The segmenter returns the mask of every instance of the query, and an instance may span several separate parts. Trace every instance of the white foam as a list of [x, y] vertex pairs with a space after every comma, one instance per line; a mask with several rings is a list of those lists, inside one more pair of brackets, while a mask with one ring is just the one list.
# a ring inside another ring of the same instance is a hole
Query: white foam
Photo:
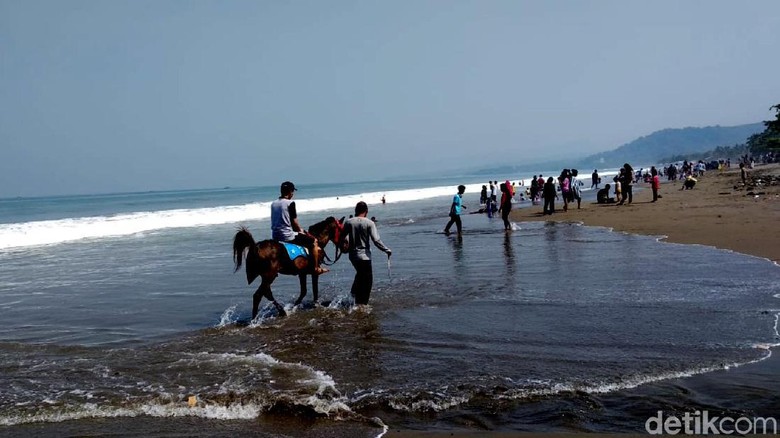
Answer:
[[771, 357], [772, 353], [770, 348], [776, 345], [761, 346], [757, 345], [754, 347], [768, 351], [762, 357], [742, 363], [733, 363], [671, 372], [633, 377], [620, 382], [579, 385], [573, 384], [555, 384], [548, 388], [511, 390], [498, 397], [509, 399], [523, 399], [535, 396], [543, 396], [556, 395], [565, 392], [572, 392], [579, 391], [589, 393], [606, 393], [633, 388], [647, 384], [667, 380], [690, 377], [696, 375], [734, 368], [763, 361]]
[[233, 305], [224, 311], [221, 316], [218, 325], [217, 323], [217, 328], [221, 328], [233, 323], [236, 321], [236, 315], [237, 305]]
[[[137, 235], [142, 236], [146, 233], [160, 230], [198, 227], [229, 224], [237, 224], [270, 218], [270, 201], [253, 203], [204, 208], [143, 211], [104, 216], [77, 217], [53, 220], [0, 224], [0, 250], [71, 242], [86, 239], [95, 239]], [[383, 196], [388, 204], [415, 201], [453, 195], [456, 188], [452, 185], [397, 190], [379, 191], [306, 199], [296, 199], [296, 206], [299, 213], [307, 213], [334, 210], [350, 210], [359, 201], [363, 201], [370, 205], [380, 204]], [[483, 182], [466, 183], [466, 193], [480, 193]], [[519, 184], [520, 179], [530, 181], [530, 177], [521, 177], [515, 181]], [[607, 171], [603, 176], [613, 174]]]
[[445, 397], [439, 394], [438, 396], [439, 400], [419, 400], [410, 404], [406, 404], [396, 400], [392, 400], [388, 403], [393, 409], [401, 411], [414, 412], [431, 411], [438, 412], [443, 411], [468, 402], [471, 397], [463, 396], [459, 396]]
[[[53, 244], [89, 239], [138, 235], [152, 231], [169, 229], [197, 227], [246, 222], [266, 219], [270, 218], [270, 202], [259, 202], [250, 204], [191, 209], [177, 209], [154, 211], [144, 211], [106, 216], [81, 217], [52, 220], [0, 224], [0, 249], [6, 249]], [[453, 194], [453, 186], [436, 187], [379, 192], [372, 192], [334, 197], [326, 197], [307, 199], [296, 199], [296, 205], [299, 213], [304, 213], [342, 209], [351, 209], [360, 199], [370, 204], [378, 204], [384, 193], [388, 203], [415, 201]], [[467, 191], [478, 192], [481, 186], [471, 184], [467, 187]]]
[[139, 212], [109, 216], [99, 216], [5, 224], [0, 224], [0, 249], [16, 248], [60, 243], [85, 239], [127, 236], [156, 230], [205, 226], [229, 223], [238, 223], [249, 218], [264, 218], [270, 215], [269, 202], [245, 205], [195, 209], [180, 209], [149, 212]]
[[[347, 405], [347, 401], [336, 388], [336, 384], [332, 377], [325, 373], [303, 364], [283, 362], [265, 353], [246, 355], [231, 353], [218, 354], [203, 352], [194, 354], [188, 354], [178, 361], [190, 364], [210, 365], [216, 368], [226, 368], [240, 364], [259, 365], [269, 368], [282, 368], [289, 370], [287, 374], [298, 375], [297, 386], [290, 391], [282, 390], [273, 391], [273, 399], [248, 401], [244, 400], [226, 405], [221, 402], [213, 403], [199, 396], [196, 405], [189, 407], [186, 394], [175, 394], [160, 393], [158, 399], [167, 401], [142, 402], [135, 405], [130, 404], [124, 407], [100, 406], [91, 402], [59, 409], [55, 408], [40, 410], [33, 414], [23, 414], [8, 416], [0, 415], [0, 427], [35, 422], [57, 422], [89, 418], [133, 417], [143, 415], [158, 417], [179, 417], [192, 416], [219, 420], [253, 419], [277, 402], [285, 402], [292, 405], [305, 406], [322, 415], [355, 415]], [[225, 383], [219, 388], [218, 393], [239, 392], [247, 393], [229, 383]], [[57, 404], [55, 400], [43, 400], [44, 403]], [[87, 399], [92, 398], [89, 394], [83, 394]]]
[[30, 415], [0, 416], [0, 426], [11, 426], [20, 424], [40, 422], [59, 422], [89, 418], [102, 418], [133, 417], [144, 415], [159, 417], [180, 417], [193, 416], [211, 419], [231, 420], [236, 419], [256, 419], [266, 406], [250, 403], [236, 403], [225, 406], [220, 404], [189, 407], [185, 402], [164, 404], [150, 403], [132, 407], [120, 407], [100, 406], [90, 403], [86, 403], [71, 411], [57, 411], [51, 412], [47, 410], [40, 411]]

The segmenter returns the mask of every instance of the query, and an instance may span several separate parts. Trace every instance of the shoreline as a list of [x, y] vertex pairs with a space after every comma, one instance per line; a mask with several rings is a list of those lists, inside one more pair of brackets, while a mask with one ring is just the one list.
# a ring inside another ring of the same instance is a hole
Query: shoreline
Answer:
[[516, 222], [539, 221], [576, 222], [589, 226], [607, 227], [615, 231], [644, 235], [659, 236], [664, 241], [672, 243], [705, 245], [764, 258], [780, 264], [780, 235], [777, 231], [777, 224], [780, 219], [780, 185], [752, 186], [749, 181], [768, 176], [780, 177], [780, 163], [760, 165], [750, 171], [747, 187], [741, 185], [739, 168], [722, 171], [711, 170], [700, 179], [693, 190], [680, 190], [681, 182], [662, 182], [659, 192], [663, 197], [655, 203], [651, 203], [652, 193], [647, 183], [636, 184], [632, 204], [616, 205], [583, 201], [581, 209], [570, 207], [567, 213], [562, 210], [562, 201], [556, 200], [556, 212], [552, 215], [541, 215], [542, 205], [514, 209], [510, 214], [510, 220]]
[[[581, 210], [569, 208], [569, 212], [563, 212], [561, 200], [556, 200], [556, 214], [547, 217], [541, 214], [542, 204], [515, 209], [509, 214], [512, 222], [542, 221], [575, 222], [590, 226], [606, 227], [618, 232], [655, 236], [669, 243], [704, 245], [766, 259], [780, 265], [780, 235], [777, 231], [777, 224], [780, 217], [780, 188], [777, 184], [764, 187], [742, 186], [739, 167], [723, 171], [710, 171], [701, 178], [693, 190], [680, 190], [682, 182], [663, 182], [659, 193], [664, 197], [651, 204], [652, 194], [648, 184], [637, 184], [632, 204], [620, 206], [614, 204], [598, 205], [593, 200], [583, 201]], [[768, 382], [773, 382], [780, 371], [780, 354], [772, 354], [766, 359], [733, 368], [652, 383], [635, 388], [604, 395], [616, 397], [654, 388], [676, 387], [677, 382], [685, 381], [683, 386], [717, 398], [719, 392], [744, 393], [744, 404], [748, 404], [751, 388], [760, 388]], [[391, 426], [385, 437], [424, 438], [479, 436], [491, 437], [526, 436], [570, 437], [582, 434], [577, 432], [557, 432], [545, 433], [504, 430], [418, 430], [396, 429]], [[750, 172], [748, 180], [768, 176], [780, 176], [780, 164], [757, 166]], [[637, 436], [643, 435], [629, 432], [619, 436]], [[773, 404], [772, 399], [764, 399], [769, 406]], [[780, 391], [779, 383], [772, 389]]]

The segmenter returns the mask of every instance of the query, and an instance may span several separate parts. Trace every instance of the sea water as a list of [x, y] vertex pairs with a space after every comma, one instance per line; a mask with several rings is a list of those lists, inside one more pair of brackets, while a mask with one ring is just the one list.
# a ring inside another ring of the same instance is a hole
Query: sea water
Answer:
[[[298, 279], [282, 276], [273, 283], [273, 291], [290, 315], [281, 319], [264, 299], [259, 317], [251, 322], [251, 296], [259, 284], [247, 285], [242, 272], [233, 274], [232, 239], [238, 226], [246, 226], [258, 241], [270, 237], [270, 202], [277, 197], [277, 187], [242, 188], [1, 200], [0, 205], [0, 370], [0, 427], [10, 434], [109, 432], [124, 427], [149, 435], [193, 427], [192, 434], [256, 432], [316, 436], [377, 436], [389, 425], [419, 429], [462, 428], [550, 431], [603, 430], [618, 432], [642, 432], [643, 423], [632, 415], [637, 397], [651, 413], [654, 400], [673, 400], [673, 396], [624, 395], [607, 408], [597, 394], [625, 394], [633, 388], [762, 361], [778, 342], [778, 267], [766, 260], [701, 246], [663, 243], [657, 239], [566, 223], [516, 223], [505, 233], [501, 220], [474, 213], [486, 176], [470, 180], [440, 179], [300, 186], [295, 198], [304, 227], [327, 217], [349, 216], [358, 200], [366, 201], [385, 244], [394, 250], [392, 260], [374, 250], [374, 285], [370, 308], [353, 308], [349, 291], [354, 270], [343, 257], [320, 281], [320, 296], [327, 306], [291, 305], [298, 294]], [[441, 234], [458, 183], [466, 183], [463, 237]], [[514, 208], [541, 208], [519, 200]]]

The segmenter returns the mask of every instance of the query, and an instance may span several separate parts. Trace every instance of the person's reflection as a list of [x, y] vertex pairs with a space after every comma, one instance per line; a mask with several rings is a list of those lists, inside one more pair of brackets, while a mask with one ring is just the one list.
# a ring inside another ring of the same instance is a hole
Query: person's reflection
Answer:
[[544, 230], [544, 235], [546, 242], [544, 246], [547, 252], [549, 261], [551, 262], [553, 267], [557, 267], [559, 262], [558, 245], [559, 245], [558, 234], [559, 224], [551, 221], [545, 223]]
[[511, 289], [514, 283], [515, 279], [515, 267], [514, 250], [512, 244], [512, 239], [511, 237], [512, 233], [507, 232], [504, 236], [504, 242], [503, 242], [506, 272], [506, 277], [505, 282], [507, 287]]
[[458, 235], [450, 239], [450, 243], [452, 246], [452, 251], [454, 262], [452, 267], [453, 271], [453, 276], [460, 281], [464, 280], [464, 276], [467, 276], [467, 265], [464, 261], [463, 246], [463, 240], [461, 235]]
[[511, 233], [505, 233], [504, 240], [504, 254], [507, 264], [506, 262], [507, 267], [511, 268], [513, 274], [514, 270], [514, 250], [512, 244]]
[[462, 267], [463, 259], [463, 242], [462, 235], [459, 235], [454, 238], [450, 240], [453, 247], [453, 251], [452, 252], [455, 260], [456, 268]]

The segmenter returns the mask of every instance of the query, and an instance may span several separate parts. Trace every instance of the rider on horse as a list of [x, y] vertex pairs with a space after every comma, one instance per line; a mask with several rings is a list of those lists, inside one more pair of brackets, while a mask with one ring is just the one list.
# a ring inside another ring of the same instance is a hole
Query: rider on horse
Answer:
[[303, 246], [310, 250], [313, 268], [313, 272], [318, 275], [329, 271], [328, 269], [320, 267], [320, 250], [317, 240], [309, 234], [304, 232], [298, 222], [295, 203], [292, 199], [296, 190], [297, 190], [292, 182], [286, 181], [281, 184], [280, 190], [281, 196], [271, 204], [271, 215], [272, 237], [274, 240], [291, 243]]

